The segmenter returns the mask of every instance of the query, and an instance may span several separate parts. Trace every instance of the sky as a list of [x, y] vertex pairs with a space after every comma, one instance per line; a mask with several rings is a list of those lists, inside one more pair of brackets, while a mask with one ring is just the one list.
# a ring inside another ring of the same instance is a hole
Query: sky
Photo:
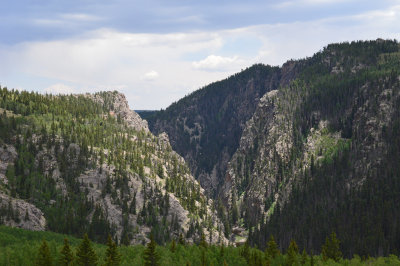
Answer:
[[21, 0], [17, 1], [0, 0], [1, 21], [0, 26], [0, 85], [4, 87], [49, 93], [79, 93], [109, 90], [118, 90], [126, 95], [131, 108], [137, 110], [153, 110], [164, 108], [195, 90], [215, 81], [223, 79], [256, 63], [280, 65], [291, 59], [300, 59], [314, 54], [330, 43], [358, 40], [385, 39], [400, 39], [400, 0], [286, 0], [281, 1], [273, 0], [222, 0], [218, 1], [202, 0], [149, 0], [145, 1], [129, 0]]

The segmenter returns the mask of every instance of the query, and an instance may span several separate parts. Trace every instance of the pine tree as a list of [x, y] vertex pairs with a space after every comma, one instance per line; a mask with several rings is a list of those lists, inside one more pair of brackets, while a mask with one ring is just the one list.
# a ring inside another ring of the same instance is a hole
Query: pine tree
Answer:
[[271, 235], [269, 242], [267, 244], [267, 248], [265, 250], [265, 254], [267, 258], [275, 259], [279, 254], [280, 256], [280, 251], [278, 247], [276, 242], [275, 241], [274, 237]]
[[74, 256], [69, 244], [69, 242], [67, 238], [64, 238], [64, 245], [60, 253], [61, 253], [60, 259], [59, 260], [59, 264], [65, 266], [71, 265], [74, 259]]
[[96, 265], [97, 263], [97, 256], [91, 245], [91, 243], [89, 239], [87, 234], [85, 234], [83, 239], [80, 245], [78, 246], [76, 254], [77, 258], [77, 263], [78, 265], [87, 266]]
[[38, 254], [36, 258], [35, 265], [38, 266], [51, 266], [52, 264], [52, 260], [50, 252], [50, 250], [46, 241], [44, 239], [38, 251]]
[[225, 247], [223, 243], [222, 244], [220, 247], [220, 257], [223, 258], [224, 258], [225, 254]]
[[154, 240], [153, 234], [151, 234], [150, 237], [150, 241], [147, 245], [147, 247], [145, 251], [144, 252], [144, 256], [145, 266], [156, 266], [160, 265], [159, 262], [159, 257], [156, 251], [156, 244]]
[[201, 250], [201, 266], [205, 266], [207, 265], [207, 261], [206, 257], [205, 250], [203, 247]]
[[304, 265], [306, 264], [308, 255], [307, 254], [305, 249], [304, 248], [302, 253], [301, 260], [301, 264]]
[[338, 262], [342, 257], [342, 253], [340, 249], [340, 241], [337, 239], [336, 234], [335, 232], [332, 232], [329, 239], [327, 236], [325, 243], [322, 248], [322, 254], [323, 260], [333, 259], [334, 261]]
[[241, 256], [245, 258], [248, 263], [250, 259], [250, 250], [248, 240], [246, 240], [246, 241], [241, 252]]
[[287, 258], [286, 265], [290, 266], [292, 265], [296, 265], [298, 263], [297, 260], [297, 256], [299, 252], [298, 246], [294, 240], [291, 240], [288, 250], [287, 254]]
[[176, 250], [176, 243], [174, 239], [173, 239], [171, 243], [170, 250], [173, 254]]
[[24, 221], [29, 221], [30, 220], [29, 217], [28, 211], [26, 208], [25, 218], [24, 216]]
[[185, 241], [183, 237], [183, 235], [184, 234], [180, 233], [178, 243], [179, 245], [183, 245], [184, 246], [185, 245]]
[[108, 266], [116, 266], [120, 265], [121, 260], [121, 256], [119, 252], [118, 251], [116, 243], [113, 241], [110, 235], [108, 235], [107, 243], [107, 247], [105, 261], [105, 265]]
[[207, 249], [207, 242], [206, 242], [204, 233], [202, 233], [201, 236], [200, 246], [204, 248], [205, 249]]
[[312, 250], [310, 256], [311, 257], [310, 262], [310, 266], [314, 266], [315, 262], [314, 264], [314, 256]]

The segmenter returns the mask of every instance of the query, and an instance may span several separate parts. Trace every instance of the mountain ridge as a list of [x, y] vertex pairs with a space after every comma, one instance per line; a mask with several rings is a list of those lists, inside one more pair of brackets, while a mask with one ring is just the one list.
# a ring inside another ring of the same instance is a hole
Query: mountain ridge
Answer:
[[[397, 105], [399, 73], [398, 41], [378, 39], [374, 41], [357, 41], [329, 45], [311, 57], [289, 61], [280, 68], [275, 68], [280, 78], [257, 99], [242, 124], [224, 121], [229, 125], [217, 129], [220, 135], [228, 134], [230, 126], [235, 126], [239, 136], [232, 141], [235, 150], [224, 159], [217, 150], [214, 160], [226, 166], [217, 178], [217, 190], [205, 186], [221, 203], [220, 214], [223, 220], [228, 220], [231, 226], [241, 226], [249, 230], [249, 242], [263, 249], [271, 234], [278, 238], [279, 246], [287, 246], [294, 237], [301, 247], [316, 253], [327, 235], [335, 230], [343, 241], [348, 256], [355, 253], [383, 255], [399, 249], [396, 240], [399, 234], [396, 222], [388, 222], [390, 229], [381, 221], [390, 214], [377, 208], [384, 203], [395, 211], [391, 217], [397, 217], [400, 212], [395, 206], [396, 200], [400, 200], [399, 194], [395, 191], [398, 169], [393, 163], [398, 157], [397, 132]], [[149, 126], [151, 131], [166, 130], [172, 138], [182, 139], [195, 136], [189, 126], [180, 131], [171, 129], [178, 128], [177, 121], [202, 121], [187, 110], [194, 106], [214, 99], [196, 97], [200, 91], [188, 96], [164, 111], [149, 117]], [[382, 179], [393, 185], [392, 189], [384, 187], [392, 197], [388, 199], [380, 193], [371, 205], [380, 218], [376, 221], [377, 229], [372, 229], [370, 223], [362, 223], [349, 215], [349, 210], [342, 206], [345, 202], [357, 209], [351, 211], [368, 220], [371, 215], [360, 202], [370, 201], [371, 189], [378, 189], [377, 184], [381, 182], [377, 177], [382, 172]], [[228, 98], [223, 88], [237, 76], [249, 74], [248, 70], [201, 90], [211, 90]], [[186, 159], [196, 147], [188, 145], [184, 151], [177, 149]], [[210, 106], [215, 119], [224, 105]], [[361, 247], [366, 241], [368, 232], [372, 232], [369, 248]], [[310, 194], [322, 202], [313, 203], [321, 210], [319, 214], [313, 206]], [[242, 107], [237, 106], [229, 114], [235, 118]], [[215, 138], [204, 145], [216, 145], [220, 140]], [[261, 84], [270, 78], [266, 75], [258, 79]], [[329, 220], [329, 214], [342, 223]], [[396, 145], [390, 145], [389, 136], [395, 141]], [[354, 227], [359, 227], [362, 233], [355, 233]], [[296, 203], [306, 209], [301, 213]], [[316, 192], [317, 186], [327, 194]], [[236, 87], [247, 88], [237, 81]], [[303, 224], [296, 224], [293, 219], [300, 220]], [[194, 171], [196, 177], [201, 180], [201, 175]], [[308, 227], [312, 222], [319, 226]], [[346, 224], [344, 217], [352, 221]], [[195, 115], [204, 116], [202, 111]], [[311, 205], [304, 206], [305, 201]], [[237, 91], [231, 90], [232, 95]]]
[[[115, 91], [80, 95], [44, 95], [1, 88], [0, 92], [1, 124], [0, 138], [2, 147], [0, 157], [1, 173], [0, 194], [9, 201], [2, 201], [1, 222], [10, 225], [16, 225], [30, 229], [47, 230], [77, 235], [87, 232], [95, 241], [104, 242], [108, 233], [124, 244], [147, 242], [151, 231], [159, 243], [163, 243], [182, 234], [189, 242], [198, 241], [203, 233], [210, 242], [226, 242], [226, 238], [221, 232], [225, 230], [212, 208], [212, 200], [207, 199], [197, 181], [191, 176], [183, 159], [171, 149], [168, 138], [164, 133], [156, 137], [150, 133], [145, 122], [133, 111], [129, 109], [125, 96]], [[36, 213], [41, 220], [40, 227], [30, 225], [29, 221], [34, 220], [30, 213]], [[22, 202], [25, 207], [30, 206], [25, 217], [20, 208]]]

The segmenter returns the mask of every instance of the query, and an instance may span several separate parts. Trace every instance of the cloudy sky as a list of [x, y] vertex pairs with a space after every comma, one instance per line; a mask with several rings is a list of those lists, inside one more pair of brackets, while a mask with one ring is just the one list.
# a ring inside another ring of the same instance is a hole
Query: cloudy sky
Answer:
[[311, 56], [329, 43], [380, 38], [400, 39], [400, 0], [289, 0], [285, 1], [269, 0], [240, 1], [236, 0], [211, 1], [207, 0], [149, 0], [145, 1], [127, 0], [24, 0], [16, 1], [0, 0], [1, 19], [0, 28], [0, 85], [12, 88], [57, 93], [73, 93], [115, 89], [125, 93], [132, 109], [162, 109], [187, 94], [211, 82], [222, 79], [255, 63], [279, 65], [290, 59], [296, 59]]

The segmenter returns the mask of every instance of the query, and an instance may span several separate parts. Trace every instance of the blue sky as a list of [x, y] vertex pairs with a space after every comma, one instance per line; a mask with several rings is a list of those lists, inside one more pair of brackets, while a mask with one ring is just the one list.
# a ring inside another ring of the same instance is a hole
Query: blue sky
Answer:
[[290, 59], [296, 59], [310, 56], [329, 43], [354, 40], [383, 38], [400, 39], [400, 0], [365, 1], [357, 0], [298, 0], [276, 1], [208, 1], [177, 0], [167, 1], [129, 1], [55, 0], [51, 1], [35, 0], [10, 1], [0, 0], [2, 19], [0, 26], [0, 82], [2, 86], [43, 92], [64, 93], [75, 93], [117, 89], [126, 94], [131, 107], [135, 109], [162, 109], [187, 94], [213, 81], [222, 79], [255, 63], [279, 65]]

